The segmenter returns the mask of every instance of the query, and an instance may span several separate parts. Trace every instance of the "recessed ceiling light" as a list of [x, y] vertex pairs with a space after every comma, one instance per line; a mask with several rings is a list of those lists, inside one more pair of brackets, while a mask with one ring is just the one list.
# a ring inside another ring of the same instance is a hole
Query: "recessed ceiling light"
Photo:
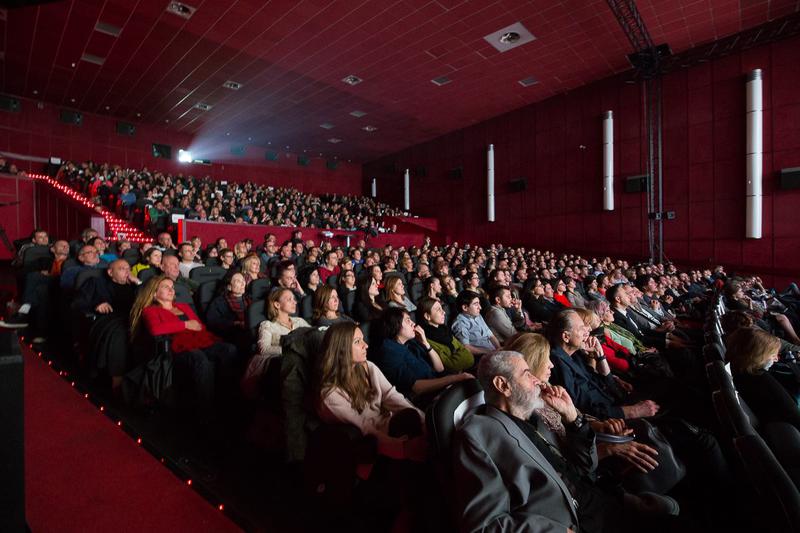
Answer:
[[74, 63], [71, 63], [71, 67], [74, 68], [76, 67], [76, 63], [72, 62]]
[[226, 132], [225, 134], [226, 136], [230, 136], [230, 132]]
[[452, 80], [446, 76], [441, 76], [431, 80], [434, 84], [438, 86], [442, 86], [447, 84], [451, 82]]
[[524, 87], [529, 87], [533, 85], [538, 84], [539, 82], [535, 77], [531, 76], [524, 79], [518, 81], [518, 83]]
[[38, 94], [38, 90], [33, 90], [33, 94], [36, 95]]
[[70, 98], [70, 102], [73, 103], [75, 102], [75, 98]]
[[105, 110], [108, 110], [106, 111], [110, 110], [110, 106], [105, 106]]
[[342, 142], [342, 139], [336, 138], [330, 138], [329, 137], [328, 142], [335, 144]]
[[171, 1], [167, 6], [166, 11], [179, 16], [183, 18], [188, 19], [193, 15], [196, 10], [196, 8], [182, 2], [176, 1]]
[[169, 123], [171, 121], [169, 119], [165, 119], [165, 123]]
[[94, 30], [107, 35], [115, 37], [119, 36], [121, 32], [121, 28], [105, 22], [98, 21], [95, 26]]
[[252, 137], [248, 137], [248, 141], [252, 141]]
[[267, 141], [267, 144], [270, 145], [271, 145], [271, 141]]
[[368, 113], [358, 110], [354, 110], [350, 112], [350, 115], [356, 117], [356, 118], [360, 118], [366, 115]]
[[192, 106], [196, 109], [202, 110], [203, 111], [207, 111], [211, 110], [213, 106], [209, 104], [203, 102], [199, 102]]
[[137, 117], [141, 117], [141, 113], [139, 112], [137, 112], [136, 115]]
[[287, 145], [286, 144], [285, 149], [289, 150], [287, 149], [290, 149], [290, 147], [291, 146]]
[[485, 36], [484, 37], [485, 40], [501, 53], [505, 52], [523, 45], [536, 39], [536, 38], [521, 22], [517, 22]]
[[365, 131], [369, 132], [373, 132], [377, 130], [378, 128], [375, 126], [369, 125], [367, 125], [362, 128]]
[[320, 124], [320, 127], [324, 129], [329, 130], [334, 128], [334, 125], [330, 123], [322, 123], [324, 124]]
[[82, 61], [102, 66], [105, 62], [105, 58], [104, 58], [90, 54], [84, 53], [81, 57]]
[[341, 81], [349, 85], [354, 86], [361, 83], [364, 80], [356, 76], [351, 74], [343, 78]]
[[224, 88], [227, 88], [233, 90], [239, 90], [242, 86], [242, 84], [231, 80], [227, 80], [223, 85]]

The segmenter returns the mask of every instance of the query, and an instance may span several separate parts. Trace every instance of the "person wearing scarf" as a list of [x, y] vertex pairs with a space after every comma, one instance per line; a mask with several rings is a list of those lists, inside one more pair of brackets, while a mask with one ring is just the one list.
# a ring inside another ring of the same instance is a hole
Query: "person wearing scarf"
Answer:
[[430, 345], [438, 354], [447, 372], [459, 373], [471, 368], [475, 363], [473, 354], [457, 339], [453, 336], [451, 330], [445, 325], [445, 313], [439, 300], [430, 297], [426, 297], [420, 300], [417, 312], [417, 321], [422, 327]]
[[236, 272], [231, 276], [224, 293], [212, 300], [206, 313], [206, 319], [209, 329], [227, 341], [236, 345], [240, 349], [246, 349], [242, 353], [251, 353], [251, 343], [249, 337], [249, 332], [246, 328], [245, 313], [252, 301], [251, 296], [245, 293], [246, 282], [245, 277], [241, 272]]

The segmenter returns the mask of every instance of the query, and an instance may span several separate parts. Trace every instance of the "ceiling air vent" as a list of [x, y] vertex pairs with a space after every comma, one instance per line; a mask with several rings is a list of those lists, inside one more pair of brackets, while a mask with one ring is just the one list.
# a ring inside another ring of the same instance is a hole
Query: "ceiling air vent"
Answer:
[[98, 21], [95, 26], [94, 30], [107, 35], [115, 37], [119, 36], [121, 32], [121, 28], [105, 22]]
[[322, 123], [324, 124], [320, 124], [320, 127], [324, 129], [329, 130], [334, 128], [334, 125], [330, 123]]
[[182, 2], [174, 1], [169, 2], [166, 11], [179, 16], [186, 19], [190, 19], [195, 12], [196, 8]]
[[351, 74], [343, 78], [341, 81], [349, 85], [354, 86], [361, 83], [364, 80], [356, 76]]
[[517, 22], [511, 25], [485, 36], [484, 39], [496, 49], [500, 52], [505, 52], [523, 45], [536, 39], [536, 38], [521, 22]]
[[366, 115], [368, 113], [358, 110], [354, 110], [350, 112], [350, 115], [356, 117], [356, 118], [360, 118]]
[[538, 84], [539, 82], [535, 77], [531, 76], [524, 79], [518, 81], [518, 83], [524, 87], [529, 87]]
[[367, 125], [362, 128], [364, 131], [371, 132], [377, 131], [378, 128], [375, 126], [371, 125]]
[[452, 80], [446, 76], [441, 76], [431, 80], [434, 84], [438, 86], [442, 86], [447, 84], [451, 82]]
[[342, 142], [342, 139], [336, 138], [330, 138], [329, 137], [328, 142], [335, 144]]
[[235, 90], [239, 90], [242, 86], [242, 84], [231, 80], [227, 80], [223, 85], [223, 87], [228, 89]]
[[209, 104], [203, 102], [199, 102], [193, 106], [196, 110], [197, 109], [204, 111], [207, 111], [211, 110], [213, 106]]
[[90, 63], [102, 66], [104, 63], [105, 59], [94, 55], [84, 53], [81, 57], [81, 60]]

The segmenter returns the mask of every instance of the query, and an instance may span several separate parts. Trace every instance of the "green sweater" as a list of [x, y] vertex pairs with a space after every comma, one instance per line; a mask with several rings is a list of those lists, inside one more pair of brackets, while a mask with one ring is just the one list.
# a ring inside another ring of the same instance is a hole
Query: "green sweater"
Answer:
[[427, 339], [430, 345], [437, 353], [441, 359], [446, 371], [454, 373], [462, 372], [470, 368], [474, 365], [474, 357], [470, 351], [457, 339], [453, 337], [453, 347], [438, 343]]

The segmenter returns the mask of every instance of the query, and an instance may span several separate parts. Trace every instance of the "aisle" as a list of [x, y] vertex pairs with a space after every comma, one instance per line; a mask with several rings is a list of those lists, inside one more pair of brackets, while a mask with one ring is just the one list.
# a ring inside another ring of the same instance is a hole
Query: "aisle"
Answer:
[[25, 363], [25, 451], [27, 519], [33, 533], [135, 531], [180, 533], [185, 531], [232, 532], [239, 531], [238, 527], [144, 450], [138, 447], [134, 440], [104, 416], [27, 348], [23, 348]]

